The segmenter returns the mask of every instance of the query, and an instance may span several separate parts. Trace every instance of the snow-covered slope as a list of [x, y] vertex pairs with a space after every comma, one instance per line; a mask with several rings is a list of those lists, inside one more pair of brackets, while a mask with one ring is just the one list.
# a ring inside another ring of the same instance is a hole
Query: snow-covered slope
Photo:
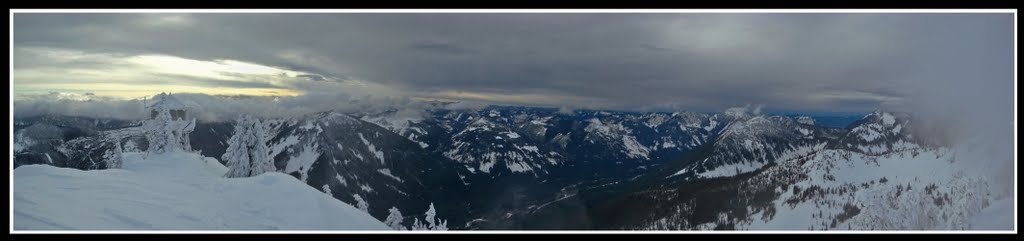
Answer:
[[[726, 228], [737, 229], [800, 230], [848, 229], [859, 230], [948, 230], [973, 229], [972, 218], [996, 200], [1007, 198], [989, 186], [995, 181], [984, 175], [989, 171], [978, 165], [978, 151], [963, 146], [943, 147], [929, 144], [911, 134], [912, 119], [906, 114], [877, 111], [850, 126], [850, 131], [837, 139], [823, 139], [811, 150], [777, 158], [776, 164], [757, 169], [750, 176], [716, 180], [734, 185], [735, 193], [728, 195], [729, 204], [719, 211], [699, 205], [685, 204], [674, 207], [680, 211], [634, 228], [649, 229], [679, 228], [706, 229]], [[781, 132], [768, 135], [785, 140], [801, 139]], [[694, 219], [696, 213], [710, 214], [711, 219]], [[785, 130], [803, 129], [809, 126], [789, 126]], [[994, 216], [1004, 223], [1012, 223], [1012, 219]]]
[[[708, 230], [736, 229], [773, 230], [932, 230], [1012, 229], [1013, 216], [998, 212], [1013, 212], [1013, 196], [1002, 188], [998, 178], [989, 175], [995, 167], [989, 159], [1010, 158], [995, 156], [986, 148], [977, 148], [988, 140], [975, 140], [951, 146], [938, 146], [912, 136], [910, 116], [878, 111], [850, 126], [847, 132], [814, 137], [809, 148], [794, 148], [797, 141], [806, 139], [805, 129], [814, 133], [826, 130], [780, 118], [750, 117], [732, 113], [739, 121], [730, 123], [730, 127], [715, 141], [680, 160], [664, 165], [660, 169], [621, 183], [581, 191], [511, 222], [529, 227], [587, 229], [631, 229], [648, 230], [685, 229]], [[756, 166], [721, 165], [713, 171], [701, 171], [695, 166], [724, 153], [726, 163], [752, 163], [734, 161], [750, 159], [744, 152], [760, 150], [755, 143], [783, 145], [782, 151]], [[591, 217], [584, 220], [549, 220], [553, 217]], [[886, 147], [880, 151], [865, 151], [865, 146]]]
[[831, 145], [835, 148], [845, 149], [861, 153], [870, 154], [882, 154], [899, 151], [913, 149], [919, 145], [934, 146], [934, 141], [928, 141], [924, 139], [916, 137], [913, 133], [914, 126], [909, 115], [905, 113], [895, 113], [876, 111], [867, 115], [860, 120], [851, 124], [850, 131], [839, 140]]
[[[578, 111], [571, 114], [561, 113], [554, 109], [493, 106], [476, 110], [427, 110], [425, 116], [400, 114], [400, 110], [364, 115], [360, 119], [374, 124], [414, 141], [429, 151], [464, 166], [461, 170], [467, 170], [463, 175], [481, 175], [490, 178], [500, 175], [526, 175], [540, 177], [542, 181], [546, 176], [561, 176], [560, 170], [579, 171], [576, 167], [593, 168], [613, 173], [646, 168], [674, 158], [713, 139], [725, 127], [725, 122], [718, 115], [687, 112], [665, 113], [643, 113], [596, 111]], [[616, 167], [611, 169], [604, 168], [605, 164]]]
[[45, 165], [25, 165], [14, 169], [14, 229], [19, 230], [277, 230], [388, 230], [387, 226], [365, 213], [301, 182], [295, 178], [282, 173], [269, 173], [247, 178], [222, 178], [226, 168], [214, 159], [189, 153], [176, 152], [144, 157], [142, 153], [125, 153], [123, 169], [90, 170], [86, 171]]
[[[421, 145], [388, 130], [346, 114], [335, 112], [323, 112], [310, 115], [264, 120], [267, 135], [267, 144], [278, 171], [286, 173], [319, 190], [329, 193], [337, 199], [352, 205], [365, 205], [370, 214], [383, 221], [389, 214], [389, 208], [396, 207], [404, 213], [421, 213], [439, 196], [443, 196], [439, 190], [458, 190], [462, 185], [452, 186], [461, 181], [452, 166], [447, 166], [438, 158], [432, 158], [422, 149]], [[437, 199], [440, 216], [450, 220], [448, 209], [458, 206], [459, 202], [442, 202]]]
[[[538, 222], [534, 227], [584, 229], [946, 229], [993, 227], [1002, 221], [985, 222], [977, 220], [1005, 219], [999, 208], [1006, 196], [987, 196], [988, 183], [976, 172], [964, 172], [973, 158], [958, 151], [923, 141], [908, 115], [883, 112], [872, 113], [844, 128], [829, 128], [816, 118], [764, 116], [739, 107], [722, 113], [666, 112], [639, 113], [579, 110], [567, 113], [551, 109], [524, 107], [490, 107], [481, 109], [434, 109], [417, 112], [392, 110], [373, 114], [328, 112], [263, 120], [269, 153], [279, 173], [267, 174], [274, 176], [288, 175], [309, 188], [352, 206], [362, 207], [379, 220], [385, 220], [393, 207], [405, 214], [403, 226], [408, 226], [435, 201], [439, 216], [449, 220], [456, 229], [520, 229], [503, 223], [553, 208], [573, 207], [582, 199], [614, 198], [584, 205], [595, 208], [576, 223], [594, 223], [589, 227], [563, 226]], [[40, 120], [23, 121], [15, 126], [15, 160], [18, 170], [49, 170], [31, 163], [83, 169], [105, 169], [103, 154], [118, 142], [128, 151], [142, 149], [149, 144], [133, 141], [140, 131], [129, 122], [104, 124], [83, 119]], [[230, 141], [234, 123], [198, 123], [190, 143], [203, 155], [221, 157]], [[67, 175], [78, 183], [102, 183], [85, 179], [91, 172]], [[59, 189], [55, 184], [34, 184], [26, 182], [17, 185], [39, 189]], [[20, 223], [44, 223], [30, 215], [22, 214]], [[103, 211], [94, 213], [116, 221], [119, 214]], [[125, 169], [98, 171], [111, 173], [134, 172], [130, 162]], [[49, 205], [66, 200], [51, 193]], [[269, 229], [272, 225], [263, 223], [245, 228]], [[173, 196], [174, 202], [193, 202]], [[36, 205], [21, 199], [17, 205]], [[59, 188], [104, 187], [83, 185]], [[38, 194], [20, 191], [26, 197]]]
[[981, 211], [1006, 198], [993, 191], [987, 178], [970, 168], [971, 160], [957, 160], [951, 150], [945, 148], [929, 149], [917, 148], [876, 156], [845, 150], [827, 149], [778, 161], [748, 174], [710, 179], [703, 179], [671, 187], [662, 187], [628, 195], [633, 199], [655, 200], [648, 204], [630, 204], [650, 207], [640, 219], [624, 224], [619, 228], [653, 230], [675, 229], [808, 230], [953, 230], [991, 228], [993, 223], [1013, 223], [1012, 215], [988, 215], [992, 220], [974, 225]]
[[708, 154], [675, 169], [679, 170], [670, 174], [669, 178], [677, 176], [688, 178], [695, 176], [705, 178], [724, 176], [730, 176], [753, 171], [778, 159], [786, 159], [823, 149], [825, 142], [836, 139], [836, 133], [843, 130], [824, 128], [800, 123], [787, 116], [752, 116], [733, 113], [737, 118], [731, 120], [722, 132], [720, 136], [708, 144], [710, 149]]
[[401, 110], [390, 110], [382, 113], [378, 113], [371, 115], [365, 115], [359, 119], [375, 124], [398, 134], [409, 139], [410, 141], [417, 142], [423, 149], [430, 146], [420, 140], [422, 136], [428, 133], [423, 129], [414, 125], [412, 125], [423, 121], [423, 113], [419, 110], [403, 109]]
[[12, 145], [14, 150], [14, 166], [30, 164], [43, 164], [81, 169], [106, 169], [105, 155], [119, 142], [127, 149], [133, 150], [145, 147], [147, 143], [138, 126], [138, 121], [61, 116], [38, 116], [18, 119], [15, 124], [14, 141]]
[[548, 148], [529, 141], [521, 135], [504, 125], [495, 124], [501, 120], [494, 120], [495, 116], [478, 116], [464, 129], [451, 137], [451, 144], [452, 148], [448, 149], [443, 153], [445, 157], [460, 163], [466, 164], [468, 171], [490, 173], [492, 168], [496, 166], [514, 173], [547, 173], [545, 167], [559, 164], [563, 156], [552, 151]]
[[1014, 230], [1015, 210], [1014, 208], [1015, 204], [1011, 198], [1003, 198], [992, 202], [990, 206], [981, 210], [980, 212], [972, 217], [969, 223], [971, 225], [970, 229], [977, 230]]
[[737, 226], [746, 229], [803, 229], [906, 230], [956, 229], [970, 229], [970, 218], [988, 205], [995, 198], [989, 187], [989, 180], [968, 169], [968, 160], [955, 160], [955, 155], [947, 148], [895, 152], [889, 155], [873, 156], [842, 150], [826, 150], [809, 156], [805, 162], [786, 163], [775, 168], [770, 168], [758, 176], [778, 174], [781, 169], [793, 169], [802, 171], [807, 176], [799, 176], [785, 188], [770, 210], [770, 215], [755, 214], [751, 223]]

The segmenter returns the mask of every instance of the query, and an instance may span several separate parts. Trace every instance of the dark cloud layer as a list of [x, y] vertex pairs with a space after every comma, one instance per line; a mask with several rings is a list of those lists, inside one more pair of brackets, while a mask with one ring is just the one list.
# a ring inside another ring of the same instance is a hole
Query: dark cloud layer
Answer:
[[992, 97], [1007, 101], [1012, 94], [1013, 14], [716, 14], [532, 13], [382, 14], [360, 13], [290, 14], [20, 14], [15, 14], [15, 46], [59, 48], [110, 54], [159, 54], [199, 60], [231, 59], [313, 73], [306, 80], [356, 80], [387, 86], [406, 96], [485, 100], [518, 104], [630, 109], [682, 108], [691, 109], [716, 109], [747, 104], [763, 104], [770, 109], [861, 111], [877, 108], [883, 103], [904, 101], [937, 93], [930, 86], [954, 86], [965, 81], [996, 87]]

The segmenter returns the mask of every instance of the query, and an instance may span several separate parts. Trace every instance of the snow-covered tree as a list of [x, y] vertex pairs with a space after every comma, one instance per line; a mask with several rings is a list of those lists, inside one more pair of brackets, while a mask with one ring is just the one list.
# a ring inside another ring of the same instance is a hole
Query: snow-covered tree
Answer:
[[425, 213], [425, 217], [426, 223], [420, 223], [419, 220], [415, 220], [410, 230], [448, 230], [447, 224], [446, 220], [436, 219], [436, 211], [434, 207], [433, 203], [431, 203], [428, 210]]
[[119, 141], [114, 143], [114, 148], [108, 149], [105, 153], [103, 157], [108, 169], [116, 169], [122, 167], [122, 158], [123, 150], [121, 146]]
[[195, 124], [195, 119], [187, 120], [185, 111], [188, 107], [176, 98], [168, 94], [162, 93], [154, 97], [155, 103], [145, 108], [150, 114], [150, 118], [144, 121], [142, 126], [144, 130], [149, 144], [148, 153], [162, 153], [170, 151], [191, 151], [189, 139], [189, 133], [194, 130]]
[[410, 230], [430, 230], [430, 227], [420, 222], [419, 219], [414, 219], [414, 222], [411, 227], [410, 225]]
[[428, 210], [425, 214], [426, 216], [426, 222], [430, 224], [430, 226], [435, 226], [435, 221], [434, 221], [436, 214], [436, 212], [433, 203], [431, 203]]
[[426, 212], [427, 220], [433, 228], [432, 230], [448, 230], [446, 220], [437, 219], [436, 224], [435, 221], [436, 211], [435, 211], [433, 203], [431, 203], [428, 211]]
[[176, 144], [175, 138], [170, 125], [166, 125], [171, 122], [171, 115], [167, 112], [158, 112], [156, 118], [153, 120], [146, 121], [143, 126], [149, 145], [148, 151], [151, 153], [162, 153], [175, 148]]
[[277, 171], [273, 164], [273, 160], [269, 157], [268, 148], [265, 141], [266, 137], [265, 131], [260, 120], [248, 115], [238, 119], [235, 126], [234, 133], [228, 141], [228, 147], [222, 157], [227, 163], [229, 169], [225, 176], [230, 177], [246, 177], [255, 176], [263, 173]]
[[123, 151], [128, 152], [139, 152], [139, 150], [137, 144], [132, 140], [130, 139], [124, 144]]
[[355, 206], [361, 210], [367, 213], [369, 213], [368, 206], [370, 205], [358, 194], [354, 194], [353, 196], [358, 205]]
[[404, 218], [401, 213], [400, 210], [395, 207], [392, 207], [389, 211], [389, 215], [384, 222], [387, 225], [396, 230], [403, 230], [404, 228], [401, 224]]

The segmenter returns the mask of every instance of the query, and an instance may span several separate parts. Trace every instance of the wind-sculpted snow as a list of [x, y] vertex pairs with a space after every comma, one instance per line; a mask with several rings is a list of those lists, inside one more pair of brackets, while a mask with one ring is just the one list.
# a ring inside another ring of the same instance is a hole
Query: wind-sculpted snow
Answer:
[[26, 165], [14, 170], [14, 210], [13, 217], [15, 230], [328, 230], [387, 230], [387, 226], [365, 213], [293, 178], [281, 173], [268, 173], [246, 178], [222, 178], [226, 168], [214, 159], [189, 153], [173, 152], [144, 157], [142, 153], [125, 153], [124, 169], [92, 170], [87, 171], [43, 165]]

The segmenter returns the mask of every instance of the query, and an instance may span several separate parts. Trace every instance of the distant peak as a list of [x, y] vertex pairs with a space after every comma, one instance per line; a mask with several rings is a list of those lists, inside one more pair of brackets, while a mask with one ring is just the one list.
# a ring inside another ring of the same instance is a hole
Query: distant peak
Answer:
[[815, 119], [809, 116], [797, 116], [795, 121], [801, 124], [811, 125], [815, 125], [816, 124]]
[[748, 112], [749, 112], [748, 108], [744, 107], [732, 107], [734, 108], [729, 108], [724, 111], [725, 115], [730, 117], [737, 118], [746, 118], [750, 116]]
[[183, 109], [187, 106], [181, 101], [172, 95], [164, 93], [161, 93], [153, 97], [153, 103], [148, 108], [155, 109], [159, 108], [168, 109]]

